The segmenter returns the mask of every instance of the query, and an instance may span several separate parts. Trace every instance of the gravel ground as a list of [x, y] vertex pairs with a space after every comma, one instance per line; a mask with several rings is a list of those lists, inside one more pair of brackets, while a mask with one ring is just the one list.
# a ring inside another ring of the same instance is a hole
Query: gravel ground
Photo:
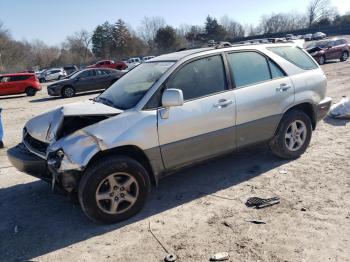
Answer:
[[[227, 251], [231, 261], [350, 261], [350, 138], [349, 121], [326, 119], [319, 123], [307, 152], [299, 159], [292, 161], [284, 161], [277, 158], [264, 146], [235, 153], [179, 172], [162, 180], [158, 188], [154, 188], [148, 203], [141, 213], [129, 220], [115, 225], [103, 226], [94, 224], [85, 217], [77, 205], [64, 196], [51, 193], [49, 185], [14, 169], [7, 160], [6, 150], [0, 150], [0, 261], [163, 261], [166, 252], [149, 231], [149, 226], [168, 252], [177, 254], [179, 261], [207, 261], [213, 253]], [[96, 93], [68, 99], [48, 98], [45, 85], [43, 90], [34, 97], [18, 96], [0, 98], [0, 104], [4, 109], [3, 114], [6, 136], [4, 142], [8, 148], [20, 142], [23, 125], [32, 117], [56, 106], [95, 97]], [[344, 96], [350, 96], [350, 61], [342, 63], [331, 61], [322, 67], [328, 78], [328, 94], [337, 102]], [[278, 196], [282, 199], [280, 204], [260, 210], [248, 209], [244, 204], [247, 198], [253, 196], [267, 197]], [[261, 220], [266, 224], [253, 224], [246, 220]]]

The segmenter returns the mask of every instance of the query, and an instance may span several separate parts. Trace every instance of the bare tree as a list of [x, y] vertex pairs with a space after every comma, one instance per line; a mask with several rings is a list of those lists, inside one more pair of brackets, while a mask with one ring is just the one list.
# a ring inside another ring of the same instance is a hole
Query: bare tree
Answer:
[[243, 26], [239, 23], [231, 19], [226, 15], [220, 19], [220, 24], [223, 26], [227, 33], [227, 38], [231, 39], [239, 37], [244, 37], [245, 33], [245, 30]]
[[165, 27], [166, 25], [165, 19], [162, 17], [156, 16], [158, 17], [144, 17], [141, 22], [141, 25], [138, 30], [139, 36], [144, 40], [151, 51], [153, 51], [155, 47], [155, 45], [154, 41], [157, 33], [159, 29]]
[[326, 19], [333, 20], [337, 12], [336, 8], [330, 6], [330, 1], [328, 0], [311, 0], [307, 8], [308, 25], [310, 27], [321, 20]]

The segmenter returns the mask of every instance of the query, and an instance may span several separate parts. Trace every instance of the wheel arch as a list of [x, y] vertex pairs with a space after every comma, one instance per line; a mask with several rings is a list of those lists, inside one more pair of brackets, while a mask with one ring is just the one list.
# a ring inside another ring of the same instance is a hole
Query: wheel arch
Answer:
[[[307, 114], [311, 120], [313, 131], [316, 127], [317, 122], [316, 107], [313, 103], [309, 102], [303, 102], [298, 104], [297, 104], [290, 107], [284, 112], [283, 116], [287, 114], [289, 112], [293, 110], [299, 110]], [[281, 121], [283, 117], [282, 117], [280, 121]]]
[[152, 184], [154, 185], [158, 185], [158, 178], [151, 164], [151, 162], [149, 158], [143, 150], [136, 146], [132, 145], [126, 145], [122, 146], [97, 152], [90, 160], [87, 166], [88, 167], [98, 161], [104, 158], [109, 156], [118, 155], [127, 156], [139, 162], [146, 170], [150, 178]]
[[65, 88], [69, 87], [73, 88], [76, 93], [76, 89], [73, 85], [69, 84], [64, 85], [61, 89], [61, 95], [63, 95], [63, 92]]

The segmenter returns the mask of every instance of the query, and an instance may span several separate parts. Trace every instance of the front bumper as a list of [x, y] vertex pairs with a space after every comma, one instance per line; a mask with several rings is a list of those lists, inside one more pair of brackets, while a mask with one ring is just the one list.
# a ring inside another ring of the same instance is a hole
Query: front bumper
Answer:
[[51, 181], [52, 176], [47, 167], [46, 160], [41, 158], [31, 152], [21, 143], [14, 147], [10, 148], [7, 152], [8, 158], [11, 163], [14, 167], [20, 171], [41, 179], [48, 181]]
[[326, 97], [321, 101], [320, 102], [317, 106], [316, 112], [317, 116], [317, 121], [319, 121], [323, 119], [326, 116], [330, 109], [332, 103], [332, 99], [330, 97]]
[[53, 88], [48, 88], [47, 91], [48, 91], [48, 95], [53, 96], [60, 96], [61, 94], [61, 89]]

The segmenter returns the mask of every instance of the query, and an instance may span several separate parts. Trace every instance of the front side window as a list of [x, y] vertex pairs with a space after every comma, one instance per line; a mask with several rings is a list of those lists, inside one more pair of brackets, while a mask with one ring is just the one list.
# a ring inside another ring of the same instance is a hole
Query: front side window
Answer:
[[75, 75], [76, 77], [85, 78], [93, 76], [93, 71], [91, 70], [87, 70], [85, 71], [84, 71], [79, 74]]
[[270, 72], [267, 60], [264, 56], [254, 52], [239, 52], [235, 53], [227, 54], [228, 61], [230, 65], [236, 86], [236, 87], [240, 87], [266, 81], [271, 79]]
[[295, 65], [302, 69], [306, 70], [317, 69], [318, 67], [316, 63], [306, 54], [299, 48], [295, 46], [280, 46], [278, 47], [268, 47], [267, 49], [280, 56]]
[[185, 100], [193, 99], [220, 92], [226, 90], [226, 81], [224, 67], [222, 59], [220, 55], [203, 58], [192, 62], [191, 62], [180, 69], [175, 75], [167, 84], [167, 88], [173, 88], [182, 90], [183, 94]]
[[134, 107], [143, 97], [148, 91], [158, 80], [175, 62], [167, 62], [156, 62], [144, 63], [136, 67], [121, 78], [105, 91], [101, 95], [94, 100], [100, 102], [119, 109], [126, 110]]

